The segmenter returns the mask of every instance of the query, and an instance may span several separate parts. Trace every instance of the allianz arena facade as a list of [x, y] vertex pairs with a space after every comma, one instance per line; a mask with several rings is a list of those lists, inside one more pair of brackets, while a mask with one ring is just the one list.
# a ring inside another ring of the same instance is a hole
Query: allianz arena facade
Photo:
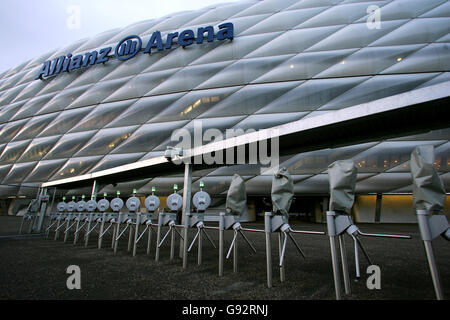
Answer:
[[[41, 183], [99, 171], [162, 155], [169, 145], [174, 145], [170, 138], [175, 129], [192, 129], [194, 120], [201, 120], [203, 128], [258, 130], [316, 116], [390, 96], [450, 81], [450, 2], [445, 0], [390, 0], [386, 1], [340, 0], [277, 0], [273, 1], [245, 1], [211, 6], [201, 10], [181, 12], [157, 19], [139, 22], [122, 29], [109, 31], [50, 52], [0, 74], [0, 198], [6, 199], [11, 214], [21, 197], [33, 198]], [[411, 178], [408, 161], [412, 150], [418, 145], [433, 144], [436, 152], [436, 166], [447, 190], [450, 184], [450, 129], [446, 128], [416, 135], [302, 153], [280, 158], [280, 165], [288, 168], [294, 179], [296, 194], [310, 204], [297, 210], [315, 211], [328, 193], [327, 166], [336, 160], [353, 159], [358, 167], [359, 221], [377, 221], [372, 215], [378, 194], [383, 194], [387, 222], [409, 221], [404, 212], [391, 215], [399, 205], [411, 204]], [[270, 194], [272, 176], [260, 174], [260, 166], [247, 164], [193, 171], [194, 192], [201, 179], [215, 200], [212, 205], [221, 206], [233, 174], [237, 172], [245, 179], [247, 191], [256, 212], [260, 211], [262, 197]], [[181, 174], [143, 179], [137, 182], [103, 186], [98, 193], [121, 191], [124, 196], [136, 189], [141, 196], [150, 194], [153, 185], [161, 195], [171, 193], [174, 182], [182, 188], [183, 178]], [[381, 20], [377, 28], [369, 6], [378, 6]], [[65, 190], [66, 195], [89, 194], [89, 190]]]

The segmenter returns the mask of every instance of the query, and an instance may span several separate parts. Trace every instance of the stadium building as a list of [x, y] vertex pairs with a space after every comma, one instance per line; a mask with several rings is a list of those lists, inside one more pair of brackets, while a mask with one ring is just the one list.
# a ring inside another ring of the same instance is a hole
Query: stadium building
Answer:
[[[171, 138], [173, 131], [184, 128], [193, 133], [195, 120], [204, 130], [215, 128], [225, 133], [226, 129], [258, 130], [275, 127], [301, 120], [312, 121], [324, 115], [422, 89], [446, 86], [450, 93], [450, 2], [446, 0], [387, 0], [381, 1], [347, 0], [276, 0], [270, 1], [244, 1], [210, 6], [200, 10], [180, 12], [157, 19], [139, 22], [119, 30], [112, 30], [52, 51], [0, 74], [0, 200], [2, 213], [16, 214], [33, 198], [42, 183], [75, 177], [161, 156], [168, 147], [177, 144]], [[382, 136], [383, 126], [372, 128], [381, 132], [379, 137], [351, 143], [329, 140], [324, 146], [280, 157], [279, 166], [287, 167], [294, 180], [296, 197], [291, 212], [300, 220], [321, 223], [329, 194], [327, 167], [336, 160], [351, 159], [358, 165], [357, 196], [353, 212], [356, 222], [416, 222], [412, 201], [412, 182], [409, 165], [410, 154], [417, 145], [432, 144], [435, 148], [437, 169], [448, 191], [450, 184], [450, 126], [442, 113], [436, 116], [436, 124], [430, 123], [410, 131], [402, 124], [394, 135]], [[224, 206], [225, 196], [234, 173], [238, 173], [245, 179], [249, 202], [248, 220], [255, 220], [269, 205], [272, 176], [261, 171], [261, 164], [241, 164], [228, 166], [214, 166], [193, 171], [193, 191], [198, 190], [200, 181], [204, 181], [206, 190], [213, 196], [213, 211]], [[162, 174], [158, 177], [143, 177], [138, 181], [102, 185], [97, 192], [113, 194], [119, 189], [124, 197], [136, 190], [144, 198], [155, 186], [159, 195], [168, 196], [176, 183], [182, 192], [183, 174]], [[58, 190], [58, 196], [90, 194], [89, 188]]]

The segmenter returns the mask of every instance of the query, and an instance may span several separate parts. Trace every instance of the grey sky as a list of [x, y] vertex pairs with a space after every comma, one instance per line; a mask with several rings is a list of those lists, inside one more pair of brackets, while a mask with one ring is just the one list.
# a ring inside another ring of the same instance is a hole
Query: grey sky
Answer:
[[[3, 42], [0, 58], [0, 73], [52, 50], [72, 43], [80, 39], [88, 38], [104, 31], [125, 26], [143, 20], [157, 18], [174, 12], [199, 9], [216, 3], [233, 2], [238, 0], [104, 0], [1, 0], [2, 9], [0, 13], [0, 36]], [[76, 20], [78, 9], [80, 14], [79, 25]]]

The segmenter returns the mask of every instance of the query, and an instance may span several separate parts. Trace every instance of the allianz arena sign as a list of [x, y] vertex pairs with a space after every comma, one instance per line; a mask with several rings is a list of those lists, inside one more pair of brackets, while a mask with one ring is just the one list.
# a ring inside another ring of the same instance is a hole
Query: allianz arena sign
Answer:
[[[177, 37], [177, 42], [179, 46], [186, 47], [194, 44], [194, 39], [196, 44], [202, 44], [205, 39], [209, 42], [216, 40], [221, 41], [227, 39], [232, 40], [234, 36], [234, 27], [232, 23], [223, 23], [218, 26], [219, 29], [216, 35], [213, 26], [199, 27], [196, 33], [191, 29], [187, 29], [181, 32], [168, 33], [164, 43], [160, 31], [154, 31], [143, 51], [144, 54], [151, 54], [154, 50], [161, 51], [171, 49], [174, 41]], [[110, 54], [114, 49], [111, 47], [106, 47], [99, 50], [94, 50], [84, 54], [73, 55], [69, 53], [65, 56], [61, 56], [44, 62], [38, 74], [36, 75], [35, 80], [55, 76], [64, 72], [70, 72], [79, 69], [88, 67], [92, 65], [109, 62]], [[143, 45], [142, 39], [136, 35], [130, 35], [121, 40], [116, 46], [113, 53], [116, 58], [121, 61], [129, 60], [141, 52]]]

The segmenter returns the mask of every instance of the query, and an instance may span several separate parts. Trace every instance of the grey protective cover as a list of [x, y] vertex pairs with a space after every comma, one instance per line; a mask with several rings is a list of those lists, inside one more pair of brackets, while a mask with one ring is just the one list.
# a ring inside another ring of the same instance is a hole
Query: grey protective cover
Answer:
[[247, 209], [247, 199], [245, 183], [243, 179], [237, 174], [234, 174], [232, 181], [227, 194], [226, 205], [226, 213], [236, 215], [241, 215], [245, 213]]
[[288, 216], [289, 209], [291, 205], [294, 193], [294, 186], [293, 181], [287, 169], [285, 168], [281, 168], [273, 176], [271, 196], [273, 207], [273, 213], [281, 213]]
[[348, 214], [350, 214], [354, 201], [355, 190], [357, 174], [357, 168], [355, 164], [352, 160], [340, 160], [329, 165], [328, 169], [330, 192], [330, 211], [343, 211]]
[[439, 211], [443, 210], [446, 197], [446, 193], [442, 182], [434, 166], [435, 157], [434, 156], [434, 147], [431, 145], [426, 145], [422, 146], [419, 146], [415, 148], [411, 155], [410, 166], [413, 182], [412, 186], [414, 202], [414, 206], [416, 210]]

